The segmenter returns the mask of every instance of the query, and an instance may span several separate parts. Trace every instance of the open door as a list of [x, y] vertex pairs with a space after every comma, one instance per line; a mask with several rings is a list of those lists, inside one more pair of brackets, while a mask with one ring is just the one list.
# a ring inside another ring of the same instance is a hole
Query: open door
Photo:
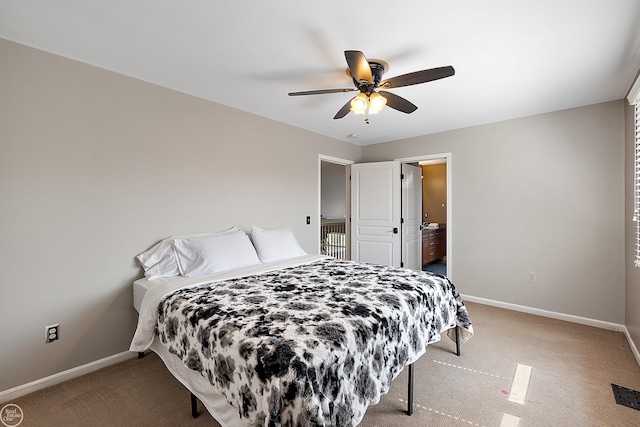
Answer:
[[396, 161], [356, 164], [351, 166], [351, 249], [352, 259], [360, 262], [380, 264], [401, 267], [401, 170], [400, 163]]
[[402, 266], [414, 270], [422, 270], [422, 168], [403, 163], [401, 166], [402, 174], [402, 221]]

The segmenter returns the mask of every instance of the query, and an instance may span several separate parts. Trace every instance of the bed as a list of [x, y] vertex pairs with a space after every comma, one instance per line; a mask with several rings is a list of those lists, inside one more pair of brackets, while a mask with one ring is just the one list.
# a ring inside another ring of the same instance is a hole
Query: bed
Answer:
[[[302, 251], [289, 230], [252, 230], [250, 241], [242, 230], [209, 236], [187, 237], [188, 243], [198, 242], [196, 251], [181, 255], [181, 238], [171, 238], [169, 244], [181, 274], [158, 277], [148, 276], [134, 282], [134, 304], [139, 313], [138, 325], [130, 349], [140, 353], [150, 348], [160, 356], [171, 373], [195, 395], [222, 426], [355, 426], [361, 421], [368, 406], [377, 403], [403, 368], [415, 362], [426, 350], [428, 344], [438, 341], [444, 332], [451, 338], [457, 331], [460, 345], [472, 336], [473, 330], [466, 308], [456, 289], [446, 277], [394, 267], [365, 264], [318, 255], [307, 255]], [[217, 258], [228, 256], [230, 260], [215, 268], [205, 266], [217, 250]], [[216, 241], [214, 250], [198, 241]], [[181, 268], [182, 264], [195, 264], [195, 269]], [[227, 234], [244, 244], [228, 243], [232, 240]]]

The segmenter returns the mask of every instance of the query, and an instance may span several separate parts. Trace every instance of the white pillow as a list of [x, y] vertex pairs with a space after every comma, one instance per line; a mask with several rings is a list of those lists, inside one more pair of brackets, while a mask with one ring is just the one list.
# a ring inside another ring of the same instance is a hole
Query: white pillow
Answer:
[[266, 263], [308, 255], [300, 246], [295, 237], [291, 229], [287, 228], [273, 229], [263, 229], [258, 227], [252, 226], [252, 230], [251, 237], [261, 262]]
[[152, 279], [169, 276], [177, 276], [181, 274], [177, 262], [173, 248], [173, 240], [180, 238], [187, 238], [208, 236], [240, 231], [236, 226], [223, 231], [214, 233], [201, 233], [185, 235], [173, 236], [164, 239], [146, 251], [136, 256], [145, 271], [145, 277]]
[[189, 238], [174, 239], [173, 246], [178, 261], [178, 265], [183, 276], [188, 277], [198, 276], [260, 264], [256, 251], [248, 237], [243, 231], [218, 235]]

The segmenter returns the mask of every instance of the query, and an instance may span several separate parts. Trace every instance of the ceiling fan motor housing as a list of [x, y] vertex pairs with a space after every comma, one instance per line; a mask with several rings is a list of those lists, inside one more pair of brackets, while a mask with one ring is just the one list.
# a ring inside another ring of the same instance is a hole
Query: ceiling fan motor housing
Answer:
[[369, 95], [377, 88], [379, 84], [382, 80], [382, 76], [387, 72], [389, 68], [388, 63], [382, 60], [376, 59], [369, 59], [368, 61], [372, 76], [372, 81], [365, 83], [359, 82], [351, 73], [351, 71], [348, 67], [346, 70], [346, 74], [352, 77], [355, 86], [362, 92]]
[[372, 78], [375, 85], [377, 87], [379, 83], [382, 79], [382, 76], [388, 71], [389, 67], [387, 62], [381, 60], [375, 59], [370, 59], [368, 60], [371, 70], [372, 74]]

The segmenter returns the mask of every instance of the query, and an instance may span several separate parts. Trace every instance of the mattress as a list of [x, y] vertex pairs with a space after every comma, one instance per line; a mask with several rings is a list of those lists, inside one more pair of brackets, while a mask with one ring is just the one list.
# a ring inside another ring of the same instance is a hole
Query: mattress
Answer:
[[[183, 276], [174, 276], [170, 277], [165, 277], [154, 279], [141, 278], [133, 282], [133, 304], [135, 309], [140, 313], [141, 304], [148, 290], [159, 287], [166, 287], [173, 288], [174, 284], [188, 283]], [[216, 275], [206, 276], [206, 277], [210, 277], [210, 280], [215, 280]]]
[[145, 278], [136, 280], [133, 284], [133, 305], [137, 312], [140, 312], [140, 307], [143, 299], [149, 287], [153, 286], [154, 282]]

